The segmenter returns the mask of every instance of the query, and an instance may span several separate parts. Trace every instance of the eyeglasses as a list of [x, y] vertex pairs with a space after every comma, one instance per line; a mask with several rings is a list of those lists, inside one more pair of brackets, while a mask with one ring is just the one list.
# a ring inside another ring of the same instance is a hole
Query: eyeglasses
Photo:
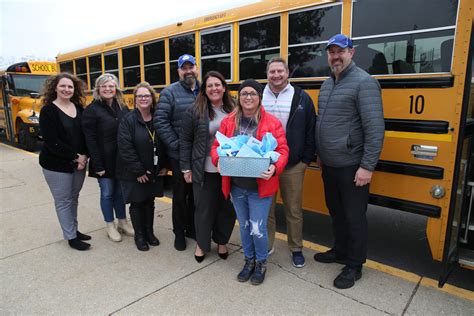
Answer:
[[114, 85], [101, 85], [100, 88], [105, 89], [114, 89], [117, 87]]
[[249, 96], [253, 98], [258, 96], [258, 94], [254, 92], [249, 92], [251, 93], [246, 92], [242, 92], [241, 94], [240, 92], [240, 97], [245, 98]]
[[136, 95], [136, 98], [139, 99], [147, 99], [151, 98], [151, 94], [147, 94], [149, 95]]

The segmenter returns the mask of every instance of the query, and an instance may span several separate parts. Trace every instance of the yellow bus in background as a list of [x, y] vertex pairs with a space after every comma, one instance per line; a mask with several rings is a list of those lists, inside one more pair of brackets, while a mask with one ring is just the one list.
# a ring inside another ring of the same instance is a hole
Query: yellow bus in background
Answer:
[[[59, 55], [57, 61], [60, 69], [78, 75], [91, 90], [96, 78], [103, 73], [113, 73], [118, 77], [129, 102], [133, 87], [141, 81], [148, 81], [158, 92], [177, 79], [177, 58], [187, 52], [195, 56], [202, 75], [211, 69], [221, 72], [227, 80], [230, 88], [235, 91], [242, 79], [253, 78], [266, 83], [266, 61], [275, 56], [282, 56], [288, 60], [290, 71], [290, 81], [306, 90], [317, 104], [319, 89], [324, 81], [330, 74], [325, 49], [328, 39], [334, 34], [343, 33], [353, 37], [356, 52], [354, 58], [356, 64], [374, 76], [381, 84], [386, 128], [384, 147], [371, 186], [370, 203], [427, 217], [426, 235], [433, 259], [444, 262], [439, 285], [443, 285], [453, 266], [459, 264], [474, 267], [474, 216], [472, 212], [474, 179], [473, 154], [474, 112], [472, 89], [473, 21], [474, 2], [470, 0], [351, 0], [329, 1], [290, 0], [284, 1], [264, 0], [257, 3], [181, 22], [76, 51]], [[306, 210], [327, 214], [320, 169], [313, 165], [306, 171], [303, 204]]]
[[57, 65], [53, 62], [31, 61], [12, 64], [4, 70], [0, 72], [0, 128], [5, 134], [8, 141], [18, 144], [24, 149], [31, 151], [36, 150], [37, 141], [40, 136], [39, 123], [39, 114], [41, 107], [41, 103], [40, 94], [46, 79], [53, 74], [57, 74]]

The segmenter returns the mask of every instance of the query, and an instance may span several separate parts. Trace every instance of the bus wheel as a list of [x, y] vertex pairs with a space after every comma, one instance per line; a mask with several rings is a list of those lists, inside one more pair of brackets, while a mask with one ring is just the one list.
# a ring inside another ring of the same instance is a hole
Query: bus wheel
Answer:
[[27, 125], [21, 122], [19, 124], [18, 142], [21, 148], [24, 149], [28, 151], [35, 151], [37, 143], [36, 139], [29, 133], [29, 130]]

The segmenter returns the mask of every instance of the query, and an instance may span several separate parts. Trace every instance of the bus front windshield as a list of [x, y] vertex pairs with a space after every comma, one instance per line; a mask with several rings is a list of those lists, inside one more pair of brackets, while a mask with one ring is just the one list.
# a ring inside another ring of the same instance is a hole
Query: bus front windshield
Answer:
[[13, 86], [14, 88], [13, 94], [19, 96], [23, 96], [28, 95], [31, 93], [41, 93], [45, 80], [49, 77], [46, 75], [12, 75]]

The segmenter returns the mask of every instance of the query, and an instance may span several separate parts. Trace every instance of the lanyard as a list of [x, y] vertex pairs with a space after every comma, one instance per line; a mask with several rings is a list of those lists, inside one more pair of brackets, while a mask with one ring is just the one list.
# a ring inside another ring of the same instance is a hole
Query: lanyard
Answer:
[[147, 125], [146, 128], [150, 137], [153, 142], [155, 141], [155, 131], [154, 129], [152, 133], [148, 127]]

